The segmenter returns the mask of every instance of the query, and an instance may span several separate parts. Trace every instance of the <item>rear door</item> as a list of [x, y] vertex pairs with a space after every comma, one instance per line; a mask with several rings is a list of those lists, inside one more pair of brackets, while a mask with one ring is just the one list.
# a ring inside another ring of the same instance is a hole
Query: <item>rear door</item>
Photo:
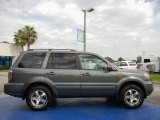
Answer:
[[75, 53], [51, 53], [49, 58], [45, 72], [45, 76], [51, 80], [52, 80], [55, 86], [57, 91], [57, 95], [60, 97], [71, 97], [80, 96], [80, 72], [78, 68], [77, 59], [77, 54]]

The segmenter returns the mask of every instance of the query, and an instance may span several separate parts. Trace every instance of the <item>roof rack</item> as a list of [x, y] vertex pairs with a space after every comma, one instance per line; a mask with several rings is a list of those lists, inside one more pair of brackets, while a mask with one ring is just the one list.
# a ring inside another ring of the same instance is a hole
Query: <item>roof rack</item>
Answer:
[[77, 51], [73, 49], [30, 49], [27, 51], [42, 51], [40, 50], [47, 51]]

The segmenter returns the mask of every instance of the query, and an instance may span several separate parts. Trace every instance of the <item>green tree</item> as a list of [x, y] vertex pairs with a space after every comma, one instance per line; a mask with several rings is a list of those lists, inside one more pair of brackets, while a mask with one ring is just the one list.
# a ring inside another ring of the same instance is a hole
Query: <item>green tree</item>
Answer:
[[30, 45], [34, 44], [37, 39], [37, 33], [34, 28], [34, 27], [26, 25], [23, 29], [23, 31], [25, 35], [24, 35], [27, 47], [27, 49], [30, 49]]
[[8, 43], [8, 41], [4, 41], [1, 43]]
[[27, 48], [28, 50], [30, 47], [30, 45], [34, 44], [37, 39], [37, 33], [34, 28], [35, 27], [33, 27], [26, 25], [23, 29], [23, 30], [25, 34], [25, 36]]
[[18, 32], [15, 32], [14, 37], [15, 44], [22, 47], [22, 50], [25, 50], [23, 49], [25, 45], [27, 45], [27, 49], [31, 48], [30, 47], [30, 45], [34, 44], [37, 39], [37, 33], [34, 28], [34, 27], [26, 25], [24, 28], [18, 30]]
[[113, 63], [114, 62], [116, 61], [114, 60], [113, 59], [109, 57], [106, 57], [104, 58]]
[[14, 35], [14, 39], [15, 45], [20, 46], [21, 46], [22, 50], [24, 50], [24, 46], [26, 45], [25, 36], [23, 30], [19, 29], [21, 30], [18, 30], [18, 32], [15, 32]]
[[124, 61], [126, 60], [121, 57], [120, 58], [119, 56], [118, 61]]

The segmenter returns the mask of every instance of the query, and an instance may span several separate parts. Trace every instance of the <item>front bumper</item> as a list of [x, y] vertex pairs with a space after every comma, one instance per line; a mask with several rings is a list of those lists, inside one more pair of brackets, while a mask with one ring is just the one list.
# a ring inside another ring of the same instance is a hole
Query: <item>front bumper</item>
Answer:
[[24, 89], [24, 84], [22, 83], [8, 83], [4, 85], [4, 93], [12, 96], [19, 97], [23, 97]]
[[147, 81], [145, 84], [146, 92], [146, 96], [148, 96], [152, 93], [154, 89], [153, 84], [151, 81]]

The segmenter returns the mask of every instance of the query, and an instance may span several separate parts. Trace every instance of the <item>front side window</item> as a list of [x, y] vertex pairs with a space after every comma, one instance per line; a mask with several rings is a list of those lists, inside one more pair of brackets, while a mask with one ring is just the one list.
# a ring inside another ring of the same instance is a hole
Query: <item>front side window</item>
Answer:
[[80, 61], [82, 69], [98, 70], [102, 70], [106, 67], [108, 66], [106, 62], [102, 59], [96, 56], [88, 54], [80, 54], [79, 57], [80, 57]]
[[19, 68], [41, 68], [45, 57], [46, 53], [26, 53], [20, 61], [18, 65]]
[[48, 63], [47, 68], [50, 69], [77, 69], [76, 58], [76, 57], [75, 53], [51, 53]]

